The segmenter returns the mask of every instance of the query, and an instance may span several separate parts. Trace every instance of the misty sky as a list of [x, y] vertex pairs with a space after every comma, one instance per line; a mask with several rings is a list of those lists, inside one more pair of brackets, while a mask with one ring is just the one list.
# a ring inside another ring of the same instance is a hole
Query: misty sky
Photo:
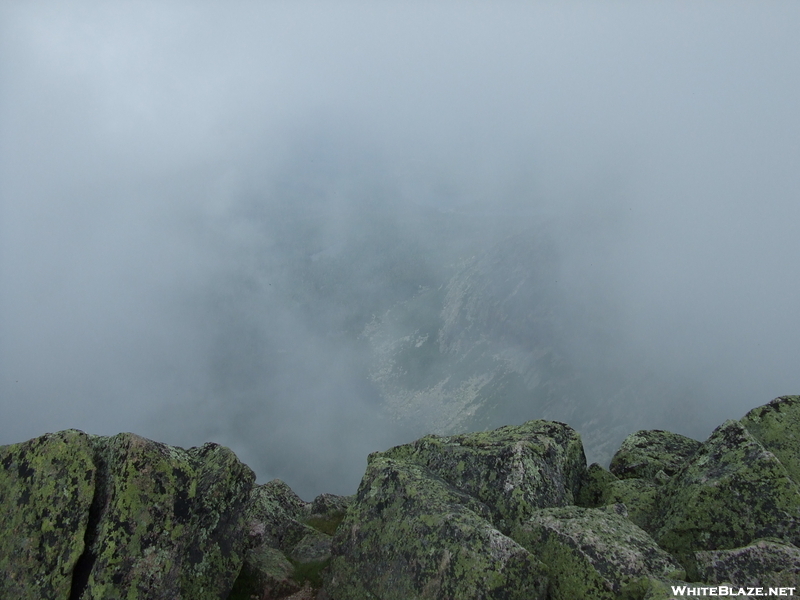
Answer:
[[[535, 221], [557, 251], [558, 287], [576, 316], [563, 334], [578, 356], [591, 322], [603, 322], [602, 356], [691, 389], [699, 425], [687, 434], [706, 436], [712, 427], [782, 394], [800, 393], [800, 248], [795, 237], [800, 215], [800, 7], [797, 3], [709, 2], [362, 3], [336, 2], [0, 3], [0, 445], [68, 427], [105, 435], [129, 431], [185, 447], [213, 440], [229, 446], [258, 472], [260, 482], [280, 476], [307, 499], [319, 492], [354, 493], [368, 454], [426, 433], [388, 422], [371, 387], [363, 379], [364, 349], [339, 331], [360, 318], [345, 307], [308, 304], [297, 265], [311, 265], [356, 243], [370, 256], [370, 230], [381, 225], [381, 247], [429, 249], [420, 281], [435, 281], [462, 248], [479, 248], [492, 239], [455, 231], [451, 238], [430, 240], [420, 214], [461, 214]], [[358, 289], [361, 271], [351, 273], [356, 297], [369, 297], [371, 310], [386, 310], [400, 289]], [[649, 427], [670, 428], [670, 406], [663, 407]]]

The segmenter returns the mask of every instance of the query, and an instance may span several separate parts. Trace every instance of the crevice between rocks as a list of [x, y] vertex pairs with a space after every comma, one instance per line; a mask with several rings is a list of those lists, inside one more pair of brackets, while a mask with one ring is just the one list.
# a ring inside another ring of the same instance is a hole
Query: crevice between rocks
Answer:
[[84, 549], [77, 561], [73, 570], [70, 594], [68, 600], [80, 600], [86, 590], [91, 572], [97, 557], [95, 545], [98, 537], [101, 519], [104, 512], [108, 494], [107, 483], [108, 479], [107, 464], [102, 452], [95, 441], [93, 460], [96, 470], [95, 484], [92, 502], [89, 509], [89, 516], [84, 536]]

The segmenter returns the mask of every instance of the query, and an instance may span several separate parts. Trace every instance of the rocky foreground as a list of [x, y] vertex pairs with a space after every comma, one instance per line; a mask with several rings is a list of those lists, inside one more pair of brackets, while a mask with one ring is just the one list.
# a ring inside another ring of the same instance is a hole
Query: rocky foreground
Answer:
[[751, 411], [742, 420], [725, 422], [703, 443], [665, 431], [640, 431], [626, 438], [607, 470], [595, 463], [587, 468], [580, 436], [562, 422], [536, 421], [486, 432], [443, 437], [431, 436], [369, 456], [367, 470], [355, 497], [324, 494], [307, 504], [279, 479], [257, 486], [253, 472], [226, 448], [211, 443], [185, 451], [127, 433], [102, 438], [71, 429], [0, 448], [0, 598], [79, 600], [331, 599], [335, 600], [482, 599], [490, 600], [664, 599], [673, 597], [672, 586], [710, 586], [800, 588], [800, 396], [784, 396]]

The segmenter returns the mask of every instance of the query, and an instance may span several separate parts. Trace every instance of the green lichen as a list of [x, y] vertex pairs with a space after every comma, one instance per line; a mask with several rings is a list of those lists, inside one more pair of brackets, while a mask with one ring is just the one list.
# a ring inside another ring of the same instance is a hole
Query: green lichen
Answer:
[[695, 552], [699, 579], [712, 584], [728, 581], [733, 581], [741, 585], [757, 587], [791, 587], [800, 588], [800, 548], [773, 540], [759, 540], [742, 548]]
[[84, 549], [84, 538], [96, 484], [96, 469], [93, 463], [93, 451], [87, 435], [80, 431], [70, 430], [35, 438], [27, 442], [0, 447], [0, 565], [0, 598], [35, 600], [42, 598], [67, 599], [70, 594], [73, 571]]
[[796, 483], [800, 484], [800, 396], [784, 396], [775, 399], [767, 404], [752, 410], [739, 422], [768, 450], [774, 454], [786, 469], [788, 474]]
[[651, 534], [658, 526], [657, 514], [658, 508], [657, 500], [660, 494], [660, 487], [655, 482], [642, 479], [625, 479], [611, 482], [606, 497], [606, 504], [622, 503], [626, 506], [629, 520], [642, 529]]
[[579, 493], [576, 499], [575, 504], [582, 507], [591, 508], [599, 507], [608, 503], [607, 500], [611, 483], [617, 481], [617, 477], [596, 463], [592, 463], [587, 469], [582, 479]]
[[758, 538], [775, 537], [796, 545], [800, 543], [800, 490], [775, 455], [768, 451], [738, 421], [727, 421], [715, 431], [678, 474], [663, 487], [664, 495], [661, 501], [660, 528], [654, 536], [661, 546], [691, 562], [695, 551], [742, 547]]
[[513, 526], [526, 520], [536, 508], [570, 505], [576, 500], [586, 468], [586, 463], [580, 436], [568, 426], [561, 423], [537, 420], [491, 431], [444, 437], [427, 436], [410, 444], [396, 447], [371, 457], [380, 456], [419, 464], [451, 485], [489, 506], [492, 512], [494, 526], [507, 533]]
[[259, 547], [248, 552], [245, 562], [232, 588], [227, 600], [250, 600], [254, 597], [258, 598], [283, 597], [299, 590], [300, 586], [294, 577], [295, 567], [278, 549], [266, 547]]
[[513, 530], [512, 537], [547, 565], [550, 583], [548, 592], [550, 600], [572, 600], [576, 598], [590, 598], [598, 600], [618, 599], [624, 586], [642, 577], [684, 577], [683, 569], [644, 532], [614, 510], [604, 510], [571, 506], [539, 510], [529, 521]]
[[455, 598], [521, 600], [543, 598], [546, 579], [542, 565], [523, 548], [491, 526], [487, 519], [491, 513], [485, 505], [450, 485], [420, 465], [373, 454], [355, 501], [334, 537], [331, 571], [325, 587], [338, 600], [377, 598], [388, 600]]
[[612, 459], [609, 470], [620, 479], [633, 478], [653, 478], [660, 470], [670, 476], [674, 475], [683, 465], [701, 446], [700, 442], [678, 434], [660, 430], [642, 430], [626, 437], [621, 446]]
[[81, 600], [130, 600], [137, 597], [215, 599], [228, 593], [241, 567], [244, 553], [244, 508], [254, 477], [251, 470], [239, 462], [230, 450], [213, 444], [187, 450], [170, 447], [130, 434], [120, 434], [110, 438], [94, 438], [98, 461], [101, 465], [104, 499], [93, 544], [89, 549], [93, 563]]

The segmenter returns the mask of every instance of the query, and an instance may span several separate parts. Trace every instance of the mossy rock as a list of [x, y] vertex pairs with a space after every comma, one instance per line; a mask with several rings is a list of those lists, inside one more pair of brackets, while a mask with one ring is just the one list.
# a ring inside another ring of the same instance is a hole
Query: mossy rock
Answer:
[[347, 496], [342, 496], [326, 493], [317, 496], [311, 503], [309, 510], [312, 515], [344, 514], [355, 499], [355, 495]]
[[245, 549], [245, 527], [244, 510], [255, 476], [229, 449], [213, 444], [186, 450], [161, 444], [129, 433], [93, 438], [96, 451], [95, 459], [100, 467], [103, 499], [88, 554], [86, 578], [82, 593], [73, 596], [82, 600], [121, 600], [130, 598], [133, 589], [137, 596], [155, 600], [165, 598], [219, 599], [227, 596], [242, 565]]
[[767, 404], [749, 411], [740, 422], [763, 446], [778, 458], [786, 469], [789, 475], [796, 483], [800, 484], [800, 396], [781, 396]]
[[739, 585], [759, 587], [791, 587], [800, 588], [800, 549], [792, 545], [770, 540], [759, 540], [742, 548], [712, 551], [700, 551], [695, 554], [699, 578], [711, 584], [727, 581], [734, 581]]
[[27, 600], [46, 598], [67, 600], [70, 594], [73, 572], [84, 550], [84, 541], [96, 485], [96, 470], [93, 460], [93, 448], [87, 435], [77, 430], [68, 430], [35, 438], [26, 442], [0, 447], [0, 565], [0, 598]]
[[318, 563], [322, 563], [331, 558], [331, 536], [317, 531], [313, 531], [308, 534], [294, 547], [288, 557], [297, 564]]
[[346, 514], [347, 510], [354, 500], [355, 496], [339, 496], [325, 493], [316, 497], [309, 508], [311, 514], [304, 518], [303, 522], [321, 532], [329, 535], [333, 535]]
[[[759, 538], [774, 537], [796, 545], [800, 542], [800, 490], [779, 460], [737, 421], [728, 421], [716, 429], [684, 468], [663, 487], [660, 516], [661, 527], [654, 536], [661, 546], [688, 561], [693, 561], [695, 551], [739, 548]], [[691, 564], [685, 563], [691, 571]]]
[[607, 499], [611, 483], [619, 480], [617, 477], [597, 463], [592, 463], [585, 472], [582, 478], [579, 494], [576, 498], [576, 505], [587, 508], [595, 508], [607, 504]]
[[577, 598], [591, 598], [595, 600], [618, 600], [626, 586], [643, 577], [666, 578], [679, 578], [685, 575], [683, 569], [642, 530], [614, 510], [593, 509], [572, 506], [538, 510], [531, 519], [514, 530], [512, 537], [547, 565], [549, 576], [548, 600], [573, 600]]
[[246, 514], [250, 536], [250, 547], [264, 546], [279, 549], [287, 555], [307, 534], [312, 533], [316, 530], [302, 521], [308, 517], [309, 511], [308, 503], [303, 502], [282, 480], [275, 479], [262, 485], [254, 487], [250, 495]]
[[295, 566], [279, 550], [265, 546], [249, 550], [244, 564], [234, 584], [231, 593], [226, 600], [251, 600], [255, 597], [259, 600], [271, 598], [282, 598], [300, 590], [302, 586], [294, 577]]
[[621, 446], [612, 459], [609, 469], [615, 476], [621, 479], [632, 478], [653, 478], [660, 470], [670, 476], [674, 475], [683, 465], [701, 446], [701, 442], [678, 434], [660, 430], [642, 430], [630, 435], [624, 439]]
[[544, 566], [525, 549], [493, 527], [489, 521], [491, 512], [485, 505], [451, 485], [421, 465], [373, 454], [353, 504], [334, 537], [330, 574], [324, 587], [335, 600], [405, 600], [410, 599], [535, 600], [544, 598], [547, 582]]
[[651, 534], [658, 527], [657, 514], [657, 501], [661, 490], [659, 485], [650, 480], [640, 479], [624, 479], [611, 482], [606, 497], [606, 504], [613, 504], [620, 503], [626, 506], [629, 520], [642, 529]]
[[[623, 594], [625, 600], [709, 600], [709, 589], [702, 590], [709, 587], [704, 583], [688, 582], [676, 579], [666, 579], [660, 580], [653, 578], [645, 578], [626, 588]], [[756, 600], [754, 596], [736, 595], [743, 600], [751, 599]], [[737, 593], [740, 587], [727, 583], [720, 584], [729, 587], [735, 587]]]
[[451, 485], [490, 507], [495, 527], [506, 533], [514, 526], [527, 520], [537, 508], [571, 505], [577, 499], [586, 468], [585, 457], [580, 437], [573, 429], [562, 423], [537, 420], [527, 422], [519, 426], [507, 426], [492, 431], [444, 437], [429, 435], [409, 444], [393, 448], [380, 454], [384, 457], [411, 462], [422, 466]]

